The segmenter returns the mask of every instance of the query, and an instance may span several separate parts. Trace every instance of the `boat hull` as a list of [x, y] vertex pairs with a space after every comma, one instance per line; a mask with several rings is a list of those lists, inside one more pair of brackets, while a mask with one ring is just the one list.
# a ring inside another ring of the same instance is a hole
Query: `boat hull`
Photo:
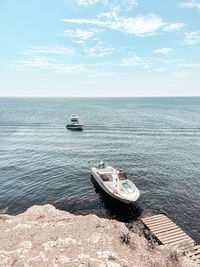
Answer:
[[66, 127], [67, 129], [74, 130], [80, 130], [78, 131], [83, 130], [83, 125], [73, 125], [67, 124]]

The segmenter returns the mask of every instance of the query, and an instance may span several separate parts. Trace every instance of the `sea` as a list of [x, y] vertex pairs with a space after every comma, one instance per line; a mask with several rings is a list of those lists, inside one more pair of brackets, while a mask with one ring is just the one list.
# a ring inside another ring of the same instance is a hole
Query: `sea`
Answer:
[[[200, 97], [174, 97], [148, 98], [0, 98], [0, 213], [15, 215], [23, 212], [33, 205], [39, 205], [50, 204], [61, 210], [68, 211], [75, 214], [95, 214], [101, 217], [132, 223], [148, 214], [167, 213], [169, 217], [196, 241], [200, 243]], [[124, 171], [130, 180], [134, 182], [141, 192], [141, 196], [135, 204], [131, 205], [122, 204], [105, 195], [95, 182], [90, 173], [88, 160], [92, 166], [96, 166], [102, 161]], [[84, 131], [71, 131], [65, 127], [72, 114], [78, 114], [80, 122], [85, 124]]]

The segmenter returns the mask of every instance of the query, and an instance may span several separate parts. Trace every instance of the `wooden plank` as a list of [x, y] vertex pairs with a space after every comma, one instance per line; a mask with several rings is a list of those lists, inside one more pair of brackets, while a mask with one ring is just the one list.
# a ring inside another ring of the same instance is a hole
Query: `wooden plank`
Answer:
[[191, 251], [199, 250], [200, 248], [200, 246], [198, 245], [196, 245], [191, 248], [192, 250]]
[[165, 244], [170, 244], [180, 240], [191, 240], [191, 237], [190, 237], [186, 235], [187, 236], [177, 236], [176, 238], [176, 235], [173, 239], [165, 240]]
[[191, 257], [194, 261], [195, 260], [200, 259], [200, 254], [198, 254]]
[[176, 235], [183, 233], [185, 233], [180, 229], [175, 229], [173, 230], [169, 231], [171, 230], [167, 231], [166, 231], [162, 233], [158, 233], [157, 235], [161, 237], [168, 237]]
[[192, 256], [198, 254], [200, 254], [200, 249], [196, 249], [198, 250], [193, 250], [187, 253], [188, 256]]
[[169, 219], [165, 218], [164, 219], [154, 222], [149, 222], [145, 224], [151, 226], [156, 226], [160, 224], [162, 225], [162, 224], [166, 223], [171, 222]]
[[184, 243], [186, 244], [188, 241], [193, 241], [189, 236], [188, 238], [189, 239], [179, 240], [172, 242], [166, 243], [173, 246], [176, 245], [177, 245], [181, 243], [185, 244]]
[[160, 233], [162, 233], [169, 232], [173, 230], [177, 230], [177, 227], [170, 227], [172, 228], [163, 229], [156, 231], [154, 230], [153, 234], [154, 233], [156, 235]]
[[161, 217], [151, 218], [146, 219], [142, 219], [144, 223], [154, 222], [155, 223], [159, 221], [166, 220], [170, 220], [168, 217], [164, 216]]
[[189, 236], [187, 234], [181, 231], [177, 230], [174, 232], [172, 232], [170, 231], [159, 234], [156, 234], [159, 236], [163, 238], [169, 239], [174, 237], [182, 235], [187, 236]]
[[142, 218], [141, 220], [145, 223], [150, 221], [157, 220], [160, 218], [160, 219], [163, 218], [167, 218], [165, 217], [169, 218], [168, 217], [162, 214], [158, 214], [160, 215], [155, 215], [150, 217]]
[[173, 223], [172, 221], [167, 218], [163, 218], [162, 220], [152, 221], [147, 222], [145, 223], [150, 225], [151, 223], [151, 225], [161, 223], [165, 224], [163, 223], [170, 223], [168, 222]]
[[194, 255], [199, 254], [200, 254], [200, 249], [198, 249], [200, 248], [196, 249], [192, 251]]
[[[171, 224], [176, 225], [171, 221], [163, 221], [165, 222], [161, 222], [161, 226]], [[152, 228], [156, 228], [160, 225], [155, 225], [149, 224], [147, 223], [146, 225]]]
[[174, 239], [184, 237], [188, 237], [185, 233], [181, 233], [179, 234], [168, 236], [162, 236], [160, 237], [158, 233], [157, 237], [162, 241], [167, 242]]
[[169, 223], [165, 223], [161, 225], [155, 226], [150, 226], [146, 225], [152, 230], [155, 230], [163, 228], [170, 226], [176, 226], [178, 229], [178, 225], [177, 227], [173, 222], [167, 222]]
[[169, 234], [169, 235], [172, 234], [181, 233], [185, 233], [185, 232], [181, 230], [177, 225], [176, 228], [177, 229], [171, 230], [167, 231], [169, 232], [165, 231], [167, 232], [162, 234], [162, 235]]
[[155, 223], [155, 226], [160, 223], [160, 224], [173, 223], [174, 224], [171, 220], [165, 219], [161, 221], [160, 220], [155, 222], [147, 222], [146, 225], [150, 225], [154, 226]]
[[200, 251], [196, 252], [193, 252], [192, 259], [194, 255], [196, 258], [200, 258]]
[[200, 265], [200, 259], [196, 259], [195, 262], [196, 263]]
[[178, 236], [172, 236], [167, 238], [163, 237], [161, 237], [157, 236], [158, 239], [162, 241], [162, 243], [165, 242], [163, 243], [167, 243], [173, 240], [183, 238], [188, 238], [188, 236], [186, 235], [180, 235]]
[[181, 246], [179, 243], [179, 246], [184, 247], [190, 247], [188, 246], [194, 247], [195, 245], [195, 244], [194, 240], [192, 240], [188, 241], [188, 242], [184, 244], [184, 242]]
[[195, 245], [194, 248], [195, 250], [200, 249], [200, 245]]
[[165, 221], [160, 221], [156, 223], [146, 223], [146, 225], [153, 228], [154, 227], [158, 227], [159, 225], [163, 226], [161, 225], [169, 224], [169, 223], [173, 224], [173, 222], [169, 220], [163, 220]]
[[186, 253], [182, 255], [186, 255], [200, 264], [200, 246], [196, 244], [194, 240], [183, 231], [165, 215], [163, 214], [159, 214], [161, 215], [156, 215], [149, 217], [141, 219], [142, 221], [151, 231], [161, 242], [163, 244], [167, 244], [172, 246], [179, 250], [180, 252], [184, 253]]
[[141, 218], [144, 219], [146, 219], [144, 220], [148, 219], [160, 217], [168, 217], [164, 214], [155, 214], [157, 215], [153, 215], [148, 217]]
[[150, 228], [153, 233], [156, 234], [161, 232], [165, 232], [171, 230], [173, 230], [178, 229], [176, 230], [180, 229], [175, 225], [166, 225], [168, 226], [164, 226], [154, 229]]
[[170, 240], [166, 241], [166, 244], [171, 244], [177, 242], [175, 241], [179, 242], [179, 241], [183, 242], [187, 241], [191, 241], [193, 239], [189, 236], [184, 237], [186, 236], [184, 236], [179, 237], [173, 239], [175, 240], [170, 239], [172, 240]]
[[195, 245], [194, 240], [190, 240], [184, 243], [181, 243], [177, 245], [174, 245], [175, 248], [183, 252], [187, 249], [192, 249], [194, 246]]
[[183, 247], [183, 252], [188, 255], [188, 253], [191, 253], [193, 251], [194, 247], [194, 245], [187, 247]]
[[195, 261], [196, 265], [200, 265], [200, 260], [198, 259], [196, 260]]
[[164, 218], [165, 218], [167, 217], [163, 215], [159, 216], [161, 215], [158, 215], [154, 216], [146, 218], [142, 218], [141, 220], [145, 223], [147, 223], [151, 221], [156, 221], [160, 220]]
[[189, 252], [193, 251], [194, 249], [195, 251], [195, 246], [196, 246], [194, 242], [194, 240], [193, 240], [189, 243], [188, 244], [188, 245], [184, 247], [183, 248], [186, 253]]
[[189, 242], [192, 241], [190, 242], [194, 241], [190, 238], [186, 238], [188, 239], [181, 239], [173, 242], [169, 242], [168, 244], [174, 246], [175, 247], [177, 245], [181, 246], [179, 247], [185, 246], [186, 248], [187, 244], [189, 245], [188, 241]]

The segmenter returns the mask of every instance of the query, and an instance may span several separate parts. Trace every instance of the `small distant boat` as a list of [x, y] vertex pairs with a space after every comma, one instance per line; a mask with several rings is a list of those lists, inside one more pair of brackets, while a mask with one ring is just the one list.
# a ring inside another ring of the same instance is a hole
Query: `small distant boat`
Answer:
[[69, 129], [76, 130], [83, 130], [84, 124], [80, 124], [78, 120], [78, 116], [76, 115], [72, 115], [71, 118], [71, 122], [67, 123], [66, 127]]
[[111, 166], [107, 166], [102, 162], [101, 161], [98, 167], [99, 168], [93, 167], [91, 167], [91, 173], [94, 178], [96, 181], [104, 191], [112, 197], [118, 200], [127, 204], [129, 204], [133, 203], [139, 198], [140, 194], [140, 192], [133, 182], [131, 182], [127, 177], [125, 173], [120, 170], [119, 171], [114, 168]]

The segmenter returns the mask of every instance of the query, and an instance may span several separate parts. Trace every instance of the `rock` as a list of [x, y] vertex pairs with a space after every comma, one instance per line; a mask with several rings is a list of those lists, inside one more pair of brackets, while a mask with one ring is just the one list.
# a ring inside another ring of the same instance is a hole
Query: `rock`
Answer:
[[[17, 266], [33, 267], [40, 266], [49, 266], [56, 267], [64, 266], [68, 267], [79, 266], [121, 267], [166, 266], [181, 266], [185, 267], [192, 266], [190, 261], [184, 257], [175, 262], [169, 260], [177, 257], [170, 257], [171, 250], [169, 248], [165, 249], [156, 248], [152, 250], [144, 237], [139, 235], [129, 230], [125, 224], [117, 221], [100, 218], [95, 215], [74, 215], [64, 211], [58, 210], [54, 207], [50, 205], [34, 206], [30, 208], [22, 214], [16, 216], [0, 215], [0, 267]], [[129, 242], [122, 242], [127, 235]]]

